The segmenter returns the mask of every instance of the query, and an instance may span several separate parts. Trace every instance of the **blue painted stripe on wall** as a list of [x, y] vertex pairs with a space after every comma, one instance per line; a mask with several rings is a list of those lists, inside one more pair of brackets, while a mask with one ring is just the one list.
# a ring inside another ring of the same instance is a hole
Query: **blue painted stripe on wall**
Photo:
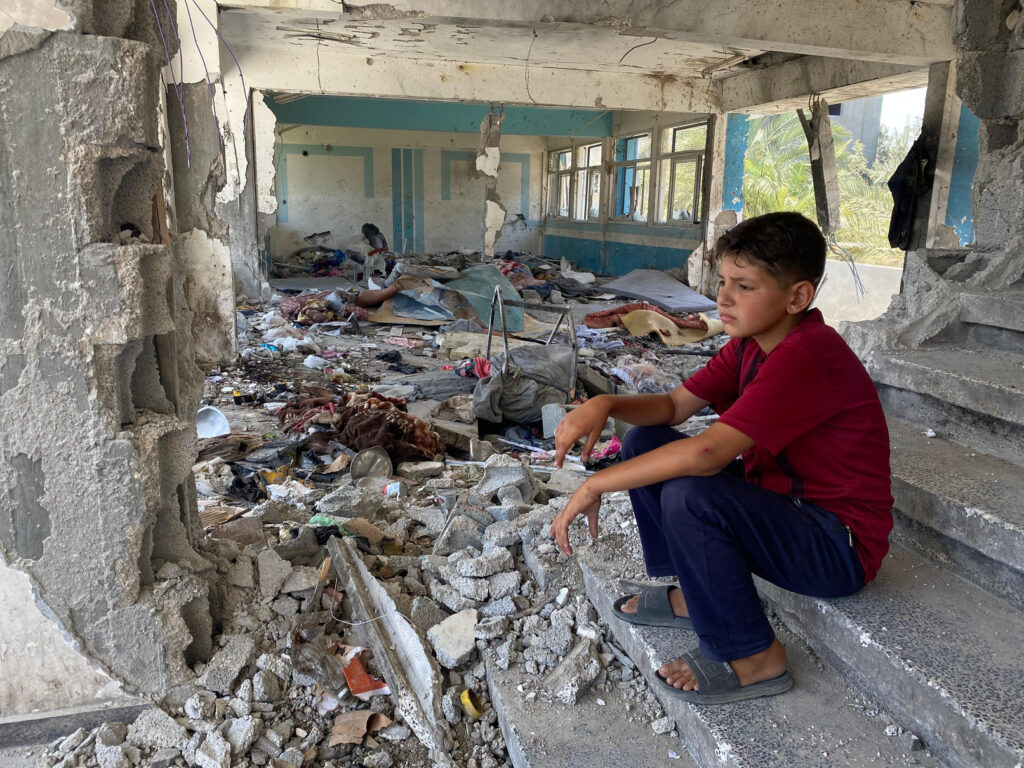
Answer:
[[957, 235], [962, 246], [974, 243], [973, 210], [973, 182], [978, 161], [979, 143], [979, 120], [966, 106], [962, 106], [959, 122], [950, 186], [945, 224], [953, 228]]
[[699, 226], [685, 227], [666, 225], [620, 222], [609, 222], [605, 224], [598, 222], [590, 222], [563, 220], [548, 220], [545, 226], [549, 229], [586, 232], [608, 232], [639, 237], [655, 237], [689, 239], [701, 239], [701, 230]]
[[392, 183], [393, 225], [392, 239], [390, 245], [396, 251], [401, 247], [402, 235], [402, 202], [401, 198], [402, 184], [402, 164], [401, 149], [393, 148], [391, 153], [392, 163]]
[[546, 258], [558, 260], [564, 257], [580, 268], [617, 275], [625, 274], [635, 269], [646, 268], [665, 270], [684, 266], [692, 250], [683, 248], [672, 248], [567, 237], [545, 234], [544, 239], [544, 254]]
[[277, 222], [284, 223], [288, 222], [288, 208], [287, 203], [288, 191], [287, 155], [305, 152], [311, 156], [354, 156], [363, 158], [364, 188], [364, 198], [374, 198], [374, 180], [373, 147], [365, 147], [280, 143], [275, 146], [275, 161], [277, 170], [276, 185], [278, 204]]
[[425, 210], [424, 187], [424, 150], [416, 148], [413, 152], [414, 188], [414, 227], [413, 240], [415, 253], [425, 253]]
[[[266, 102], [280, 123], [372, 128], [478, 133], [483, 119], [490, 109], [489, 105], [368, 98], [325, 96], [308, 96], [280, 105], [268, 97]], [[507, 106], [501, 133], [505, 135], [537, 135], [590, 137], [599, 138], [613, 135], [613, 116], [611, 111], [534, 107]]]
[[451, 167], [453, 162], [464, 162], [475, 161], [476, 153], [468, 150], [441, 150], [441, 200], [446, 201], [451, 199]]
[[723, 191], [722, 206], [723, 210], [733, 210], [741, 213], [744, 204], [743, 189], [745, 158], [749, 140], [749, 115], [736, 113], [728, 115], [726, 134], [725, 157], [723, 171]]
[[413, 203], [414, 188], [413, 183], [413, 153], [411, 149], [402, 149], [402, 188], [403, 228], [401, 246], [401, 252], [411, 252], [415, 246], [414, 236]]

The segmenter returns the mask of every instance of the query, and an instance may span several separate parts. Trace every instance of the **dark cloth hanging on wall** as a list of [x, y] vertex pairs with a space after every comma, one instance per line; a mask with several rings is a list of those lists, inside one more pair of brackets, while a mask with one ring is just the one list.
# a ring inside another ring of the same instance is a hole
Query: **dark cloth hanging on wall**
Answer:
[[888, 234], [888, 239], [891, 247], [907, 250], [910, 246], [917, 201], [930, 188], [930, 181], [926, 172], [928, 161], [927, 144], [922, 133], [914, 143], [906, 156], [887, 183], [889, 189], [893, 197], [894, 204]]

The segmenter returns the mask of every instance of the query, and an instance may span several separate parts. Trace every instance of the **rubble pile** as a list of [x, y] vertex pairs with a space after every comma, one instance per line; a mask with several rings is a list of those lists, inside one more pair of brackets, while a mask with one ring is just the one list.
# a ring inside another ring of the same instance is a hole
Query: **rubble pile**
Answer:
[[[609, 422], [590, 464], [573, 457], [562, 470], [553, 467], [553, 431], [572, 404], [601, 391], [663, 391], [674, 386], [722, 344], [712, 317], [671, 315], [650, 304], [629, 304], [624, 313], [598, 301], [600, 279], [521, 255], [466, 269], [473, 258], [462, 253], [447, 259], [409, 260], [391, 272], [399, 291], [378, 307], [359, 307], [351, 292], [314, 290], [238, 308], [240, 368], [208, 371], [204, 405], [231, 426], [202, 437], [194, 469], [205, 538], [202, 555], [215, 566], [209, 601], [217, 625], [212, 648], [197, 642], [186, 655], [193, 676], [131, 724], [111, 722], [52, 743], [44, 758], [45, 767], [155, 768], [456, 766], [494, 768], [511, 765], [490, 690], [498, 674], [522, 674], [514, 690], [530, 706], [565, 712], [585, 697], [620, 696], [634, 721], [663, 734], [674, 728], [585, 595], [580, 567], [556, 549], [548, 534], [552, 519], [591, 472], [619, 459], [621, 426]], [[589, 303], [560, 335], [520, 309], [521, 338], [510, 338], [509, 375], [500, 331], [487, 358], [487, 319], [470, 308], [481, 282], [488, 299], [496, 288], [538, 303], [561, 304], [569, 294]], [[529, 351], [546, 347], [521, 340], [532, 335], [571, 351], [578, 380], [563, 392], [549, 374], [544, 402], [529, 402], [535, 421], [488, 421], [480, 392], [501, 378], [500, 411], [515, 412], [516, 382], [532, 377]], [[627, 494], [608, 494], [601, 509], [601, 535], [623, 535], [622, 576], [636, 576], [642, 562]], [[156, 589], [172, 589], [198, 566], [167, 562], [155, 571]], [[326, 274], [355, 259], [318, 250], [309, 268]], [[634, 312], [645, 312], [672, 325], [633, 335]], [[443, 312], [443, 321], [420, 324], [416, 314]], [[588, 546], [589, 535], [574, 528], [573, 545]], [[682, 345], [662, 339], [677, 332], [691, 334]]]

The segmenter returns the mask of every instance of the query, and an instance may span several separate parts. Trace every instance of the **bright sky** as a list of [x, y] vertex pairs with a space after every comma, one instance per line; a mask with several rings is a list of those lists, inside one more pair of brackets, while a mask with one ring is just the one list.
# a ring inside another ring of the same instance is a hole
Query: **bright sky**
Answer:
[[922, 117], [924, 108], [926, 88], [922, 87], [916, 89], [906, 90], [884, 95], [880, 121], [882, 125], [899, 130], [907, 126], [913, 119]]

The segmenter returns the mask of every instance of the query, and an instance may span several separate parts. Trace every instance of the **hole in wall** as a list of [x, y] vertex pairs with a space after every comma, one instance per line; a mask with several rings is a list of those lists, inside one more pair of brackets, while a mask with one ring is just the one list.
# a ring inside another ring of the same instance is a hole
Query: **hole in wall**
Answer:
[[152, 221], [152, 196], [157, 187], [155, 161], [149, 156], [141, 158], [120, 158], [103, 160], [100, 164], [105, 198], [111, 200], [106, 231], [103, 240], [116, 241], [122, 224], [130, 225], [146, 236], [149, 240], [153, 240]]
[[157, 413], [166, 414], [174, 412], [174, 406], [167, 396], [159, 364], [155, 337], [147, 336], [142, 343], [142, 347], [137, 356], [131, 380], [131, 395], [135, 409], [152, 411]]
[[173, 405], [174, 412], [178, 412], [179, 399], [178, 394], [178, 379], [176, 335], [172, 333], [157, 335], [153, 337], [159, 380], [166, 400]]
[[198, 662], [207, 662], [213, 654], [213, 622], [210, 615], [209, 602], [205, 595], [194, 599], [183, 606], [181, 610], [182, 617], [192, 637], [191, 643], [186, 647], [184, 654], [186, 662], [191, 666]]

